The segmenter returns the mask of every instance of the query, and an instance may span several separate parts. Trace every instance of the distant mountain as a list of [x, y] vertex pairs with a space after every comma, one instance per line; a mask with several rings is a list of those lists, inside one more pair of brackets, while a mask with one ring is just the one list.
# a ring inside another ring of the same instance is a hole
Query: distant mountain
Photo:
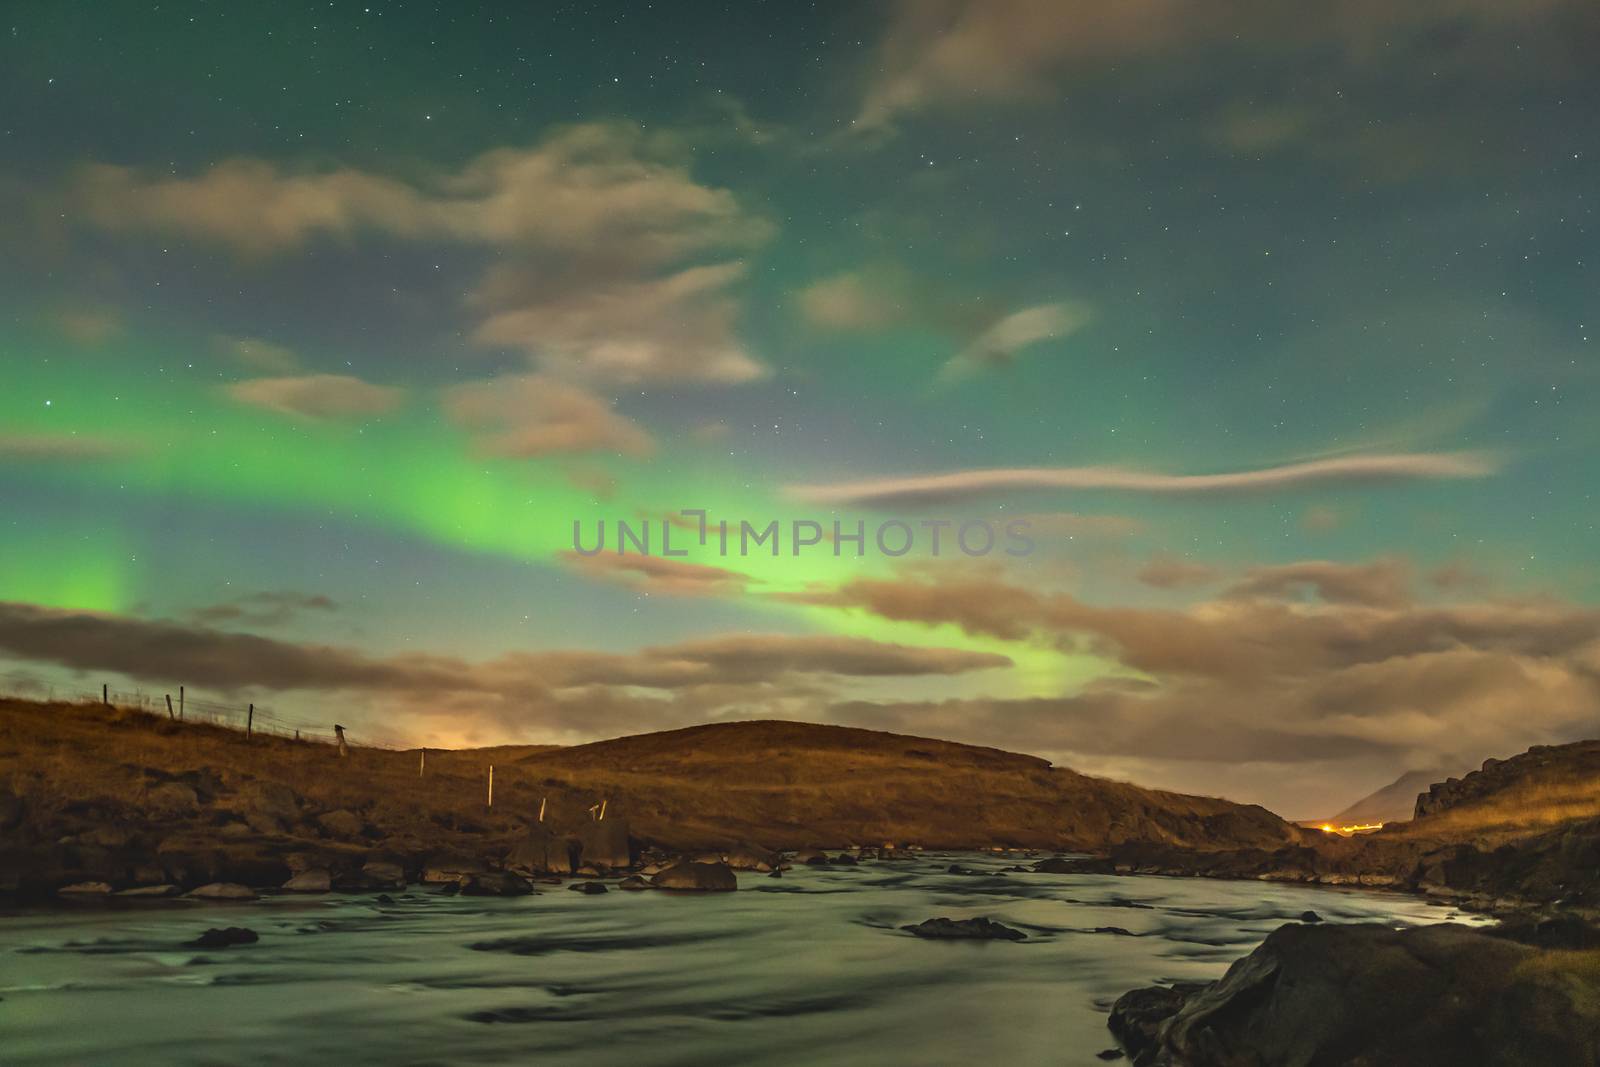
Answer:
[[1433, 768], [1408, 771], [1393, 782], [1364, 797], [1325, 821], [1340, 826], [1403, 822], [1412, 818], [1419, 794], [1427, 792], [1429, 787], [1459, 773], [1464, 769]]

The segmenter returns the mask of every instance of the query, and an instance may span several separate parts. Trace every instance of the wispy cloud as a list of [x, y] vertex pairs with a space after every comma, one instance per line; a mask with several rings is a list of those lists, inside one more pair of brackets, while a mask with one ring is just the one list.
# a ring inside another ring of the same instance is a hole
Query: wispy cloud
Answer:
[[1154, 494], [1218, 494], [1256, 492], [1342, 482], [1364, 483], [1432, 479], [1471, 479], [1487, 477], [1499, 470], [1499, 462], [1486, 454], [1458, 452], [1354, 455], [1249, 470], [1209, 474], [1170, 474], [1110, 466], [992, 469], [786, 487], [788, 496], [814, 503], [880, 503], [959, 500], [1009, 492], [1037, 490], [1104, 490]]
[[237, 401], [287, 415], [318, 420], [356, 419], [387, 414], [400, 406], [406, 396], [401, 388], [374, 384], [349, 375], [316, 374], [301, 376], [250, 379], [224, 387], [227, 394]]

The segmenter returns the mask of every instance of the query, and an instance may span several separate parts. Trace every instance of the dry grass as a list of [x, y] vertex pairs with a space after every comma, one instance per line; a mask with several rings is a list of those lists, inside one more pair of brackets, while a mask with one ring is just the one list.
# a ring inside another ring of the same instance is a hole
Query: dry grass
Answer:
[[[547, 821], [562, 830], [587, 820], [586, 809], [605, 798], [611, 815], [625, 816], [636, 835], [673, 848], [750, 841], [773, 847], [885, 843], [1101, 847], [1124, 840], [1153, 840], [1199, 847], [1271, 846], [1293, 839], [1298, 833], [1269, 813], [1220, 800], [1171, 794], [1081, 776], [1029, 756], [877, 732], [778, 721], [718, 724], [560, 749], [523, 746], [427, 753], [426, 776], [418, 776], [418, 753], [356, 748], [342, 761], [330, 744], [260, 736], [249, 742], [238, 731], [99, 706], [0, 701], [0, 779], [26, 798], [33, 821], [84, 804], [120, 811], [129, 821], [159, 820], [150, 791], [169, 776], [207, 768], [231, 791], [256, 779], [283, 784], [302, 797], [311, 811], [349, 809], [361, 815], [387, 838], [449, 843], [460, 832], [508, 837], [534, 821], [542, 798], [548, 801]], [[487, 769], [495, 764], [495, 807], [486, 807]]]

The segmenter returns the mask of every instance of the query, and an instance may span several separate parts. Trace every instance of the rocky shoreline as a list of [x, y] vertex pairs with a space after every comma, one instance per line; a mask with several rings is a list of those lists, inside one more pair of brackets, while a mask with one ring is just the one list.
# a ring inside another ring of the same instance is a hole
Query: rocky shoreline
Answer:
[[1108, 1026], [1135, 1067], [1267, 1067], [1271, 1065], [1358, 1064], [1364, 1067], [1532, 1067], [1536, 1065], [1596, 1063], [1600, 1053], [1600, 969], [1590, 948], [1599, 943], [1594, 928], [1580, 922], [1542, 923], [1479, 931], [1448, 923], [1397, 930], [1381, 925], [1285, 925], [1213, 983], [1150, 987], [1127, 992], [1113, 1005]]

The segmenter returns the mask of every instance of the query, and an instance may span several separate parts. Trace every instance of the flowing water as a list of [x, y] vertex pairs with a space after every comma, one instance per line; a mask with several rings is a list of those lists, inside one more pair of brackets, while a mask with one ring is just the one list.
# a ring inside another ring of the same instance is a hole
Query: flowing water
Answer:
[[[999, 872], [1005, 859], [928, 854], [915, 862], [789, 871], [781, 878], [741, 873], [736, 893], [693, 896], [617, 891], [591, 897], [549, 885], [532, 898], [453, 898], [416, 888], [384, 904], [369, 896], [278, 897], [251, 904], [150, 903], [141, 906], [24, 912], [0, 916], [0, 1064], [16, 1065], [483, 1064], [706, 1065], [739, 1062], [784, 1065], [916, 1065], [984, 1061], [1015, 1066], [1098, 1063], [1095, 1053], [1112, 1045], [1104, 1012], [1122, 991], [1154, 981], [1213, 979], [1278, 926], [1309, 909], [1334, 922], [1428, 923], [1455, 914], [1406, 896], [1248, 882]], [[938, 916], [991, 918], [1027, 932], [1023, 942], [927, 942], [898, 928]], [[246, 925], [261, 934], [255, 945], [205, 951], [182, 946], [209, 926]], [[976, 877], [945, 873], [952, 860], [987, 873]]]

